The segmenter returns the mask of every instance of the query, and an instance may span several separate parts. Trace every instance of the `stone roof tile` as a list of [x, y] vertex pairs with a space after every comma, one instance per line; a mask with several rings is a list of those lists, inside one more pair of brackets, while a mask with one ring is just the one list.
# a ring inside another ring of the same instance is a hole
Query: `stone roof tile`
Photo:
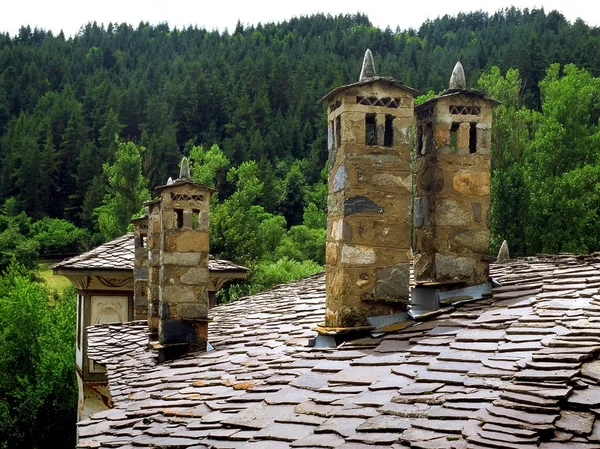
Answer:
[[[134, 446], [276, 448], [294, 447], [365, 448], [375, 444], [390, 447], [455, 448], [600, 447], [600, 390], [597, 385], [600, 321], [600, 298], [591, 273], [600, 267], [600, 258], [560, 255], [518, 260], [491, 266], [491, 274], [503, 283], [487, 301], [456, 305], [435, 318], [383, 336], [364, 338], [332, 348], [311, 347], [315, 334], [312, 328], [323, 320], [325, 304], [324, 275], [318, 275], [212, 309], [208, 336], [215, 350], [188, 355], [175, 361], [157, 365], [155, 355], [146, 349], [147, 334], [144, 322], [89, 327], [90, 358], [106, 365], [115, 409], [79, 423], [79, 447], [105, 446], [125, 449]], [[546, 294], [548, 285], [573, 285], [576, 278], [577, 287], [568, 287], [568, 293]]]

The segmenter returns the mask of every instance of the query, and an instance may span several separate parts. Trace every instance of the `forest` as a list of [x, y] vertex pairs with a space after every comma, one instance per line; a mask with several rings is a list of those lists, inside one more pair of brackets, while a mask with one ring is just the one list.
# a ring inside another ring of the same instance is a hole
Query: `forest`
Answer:
[[427, 21], [417, 29], [377, 29], [364, 14], [300, 17], [276, 24], [239, 25], [231, 32], [171, 28], [168, 24], [87, 23], [72, 38], [24, 25], [15, 36], [0, 33], [0, 273], [0, 447], [74, 447], [63, 435], [74, 435], [76, 389], [71, 350], [75, 322], [73, 291], [54, 292], [40, 282], [35, 270], [40, 257], [64, 257], [126, 233], [131, 216], [141, 213], [154, 188], [177, 176], [182, 155], [190, 158], [194, 179], [219, 189], [211, 204], [211, 253], [251, 267], [250, 283], [232, 284], [220, 299], [225, 301], [297, 277], [320, 271], [324, 262], [326, 195], [326, 110], [316, 101], [337, 86], [357, 81], [365, 48], [372, 49], [378, 74], [395, 78], [424, 93], [417, 102], [444, 91], [456, 60], [463, 62], [469, 87], [481, 89], [503, 103], [495, 109], [492, 157], [491, 255], [506, 238], [513, 256], [563, 252], [587, 253], [600, 250], [600, 233], [596, 225], [600, 212], [600, 30], [580, 20], [570, 24], [560, 12], [509, 8], [493, 14], [474, 12]]

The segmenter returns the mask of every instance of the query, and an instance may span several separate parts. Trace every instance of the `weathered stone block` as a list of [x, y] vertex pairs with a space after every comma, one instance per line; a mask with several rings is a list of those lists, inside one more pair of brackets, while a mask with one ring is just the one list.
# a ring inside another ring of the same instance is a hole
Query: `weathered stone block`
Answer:
[[425, 168], [419, 178], [420, 180], [419, 185], [423, 193], [427, 194], [440, 193], [444, 188], [445, 183], [444, 180], [443, 171], [439, 167], [435, 166], [432, 166]]
[[372, 248], [375, 253], [376, 261], [376, 267], [385, 267], [395, 265], [402, 263], [409, 263], [411, 255], [410, 252], [410, 247], [400, 248], [395, 248], [387, 246], [376, 246]]
[[168, 265], [193, 266], [198, 266], [202, 260], [207, 256], [201, 252], [162, 252], [161, 256], [163, 265]]
[[451, 123], [449, 122], [447, 123], [438, 123], [434, 130], [434, 143], [436, 148], [449, 147], [450, 143], [450, 133]]
[[414, 114], [409, 117], [396, 117], [393, 122], [394, 134], [394, 146], [398, 146], [404, 144], [412, 144], [412, 127], [414, 123]]
[[459, 280], [467, 282], [473, 279], [476, 260], [470, 257], [451, 256], [437, 253], [435, 256], [435, 277], [437, 282], [446, 281]]
[[430, 226], [429, 213], [429, 200], [427, 196], [421, 197], [416, 197], [414, 201], [414, 226], [417, 227]]
[[384, 212], [384, 208], [380, 206], [368, 198], [364, 196], [354, 196], [344, 201], [344, 214], [348, 216], [359, 213], [374, 213], [381, 214]]
[[342, 244], [337, 241], [334, 242], [330, 241], [326, 243], [326, 264], [330, 265], [334, 265], [338, 264], [339, 260], [339, 253], [341, 245]]
[[147, 290], [148, 284], [146, 280], [136, 280], [134, 283], [134, 296], [137, 297], [146, 297], [147, 295]]
[[192, 303], [194, 304], [177, 304], [177, 314], [180, 318], [187, 319], [203, 319], [207, 318], [208, 314], [208, 297], [205, 292], [206, 299], [202, 302]]
[[347, 265], [371, 265], [375, 263], [376, 258], [375, 253], [372, 247], [364, 245], [353, 245], [345, 244], [342, 246], [341, 263]]
[[190, 289], [183, 286], [177, 285], [173, 285], [162, 288], [162, 297], [161, 302], [168, 304], [193, 303], [196, 299], [194, 292]]
[[414, 249], [415, 253], [431, 252], [431, 253], [435, 252], [435, 235], [433, 227], [423, 227], [421, 228], [417, 228], [414, 230], [415, 242]]
[[339, 192], [345, 187], [347, 178], [346, 169], [345, 165], [341, 165], [337, 170], [334, 176], [333, 185], [333, 192]]
[[468, 122], [462, 122], [459, 126], [457, 133], [457, 148], [459, 151], [459, 153], [467, 154], [469, 153], [470, 131], [471, 124]]
[[328, 216], [327, 233], [327, 241], [337, 241], [342, 240], [343, 236], [343, 225], [344, 221], [341, 216], [337, 217], [333, 217], [330, 215]]
[[348, 112], [343, 115], [341, 120], [342, 136], [341, 135], [342, 145], [349, 144], [359, 144], [363, 145], [365, 142], [365, 119], [363, 113], [356, 113]]
[[465, 206], [454, 199], [450, 198], [444, 199], [437, 199], [435, 206], [435, 224], [438, 226], [468, 226], [471, 222], [471, 211], [467, 210]]
[[158, 266], [153, 266], [149, 268], [148, 282], [154, 285], [158, 285], [158, 284], [160, 280], [160, 270]]
[[453, 187], [456, 191], [465, 195], [478, 196], [489, 196], [490, 192], [490, 173], [486, 171], [484, 172], [479, 171], [473, 172], [462, 171], [455, 174], [453, 178]]
[[410, 248], [411, 230], [409, 225], [387, 220], [367, 216], [355, 215], [356, 216], [347, 217], [344, 222], [344, 241], [356, 244], [375, 246], [381, 246], [397, 248]]
[[338, 153], [338, 149], [334, 147], [333, 147], [329, 149], [328, 154], [328, 170], [331, 171], [336, 165], [336, 161]]
[[166, 250], [170, 252], [178, 252], [182, 253], [193, 252], [208, 251], [209, 245], [209, 238], [207, 232], [194, 230], [182, 230], [166, 234], [165, 242]]
[[392, 191], [407, 195], [410, 195], [412, 186], [412, 174], [401, 171], [396, 173], [390, 172], [373, 174], [371, 180], [373, 186], [377, 189], [383, 191]]
[[144, 308], [144, 307], [147, 308], [148, 306], [148, 299], [145, 297], [137, 297], [135, 298], [134, 299], [134, 306], [136, 309], [141, 307]]
[[188, 270], [182, 275], [180, 279], [182, 284], [188, 284], [192, 285], [205, 284], [209, 281], [209, 272], [208, 268], [198, 267], [193, 267]]
[[141, 280], [148, 279], [148, 268], [144, 267], [134, 268], [134, 279], [137, 280]]
[[[412, 204], [410, 195], [376, 190], [374, 189], [347, 189], [346, 194], [351, 200], [355, 198], [366, 198], [371, 203], [375, 205], [373, 212], [368, 212], [368, 208], [359, 213], [357, 208], [352, 211], [358, 215], [360, 213], [366, 216], [386, 220], [397, 224], [410, 226], [411, 222], [411, 214]], [[347, 219], [349, 215], [345, 213]]]
[[482, 154], [490, 154], [491, 148], [491, 129], [489, 125], [483, 124], [477, 124], [477, 153]]
[[344, 206], [344, 196], [340, 193], [332, 193], [330, 192], [327, 198], [327, 202], [328, 214], [334, 215], [339, 214], [343, 214]]
[[356, 156], [347, 160], [347, 175], [346, 186], [347, 190], [360, 189], [370, 192], [374, 190], [385, 192], [396, 193], [410, 196], [411, 190], [411, 176], [407, 163], [406, 168], [400, 168], [395, 160], [393, 163], [383, 161], [371, 160], [367, 160], [362, 156]]
[[375, 275], [376, 279], [373, 299], [390, 301], [407, 302], [409, 297], [409, 263], [405, 263], [394, 266], [375, 269]]
[[480, 230], [464, 229], [449, 235], [448, 244], [449, 250], [455, 253], [462, 253], [470, 251], [476, 253], [483, 254], [487, 254], [489, 247], [489, 230]]
[[174, 209], [167, 209], [162, 211], [162, 226], [164, 230], [173, 230], [177, 228], [177, 215]]
[[481, 203], [477, 202], [478, 203], [472, 203], [473, 214], [473, 218], [476, 223], [480, 223], [481, 222], [482, 214], [482, 207]]
[[414, 257], [413, 264], [414, 276], [416, 282], [430, 282], [434, 280], [434, 272], [435, 266], [434, 261], [434, 257], [433, 253], [429, 252], [427, 253], [416, 253]]

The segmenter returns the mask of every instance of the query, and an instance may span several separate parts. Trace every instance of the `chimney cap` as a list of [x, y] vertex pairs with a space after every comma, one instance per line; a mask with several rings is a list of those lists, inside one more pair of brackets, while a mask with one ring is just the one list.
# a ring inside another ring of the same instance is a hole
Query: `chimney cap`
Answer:
[[[181, 162], [180, 173], [178, 178], [174, 180], [170, 177], [169, 178], [166, 185], [158, 186], [154, 189], [157, 194], [168, 188], [173, 188], [181, 186], [185, 184], [191, 185], [197, 188], [201, 188], [211, 193], [217, 192], [218, 190], [200, 183], [195, 182], [191, 179], [191, 175], [189, 163], [187, 157], [183, 157]], [[151, 205], [151, 202], [146, 203]]]
[[378, 76], [377, 77], [374, 65], [372, 53], [368, 48], [364, 55], [360, 78], [358, 82], [340, 86], [332, 90], [318, 101], [318, 103], [325, 103], [341, 92], [351, 88], [366, 86], [377, 82], [381, 82], [391, 86], [400, 88], [410, 93], [413, 97], [417, 97], [421, 92], [405, 85], [401, 82], [390, 77]]
[[191, 176], [189, 164], [187, 157], [183, 157], [181, 163], [179, 178], [178, 177], [176, 181], [187, 180], [191, 180]]
[[504, 240], [499, 250], [497, 257], [497, 262], [506, 262], [510, 260], [510, 257], [508, 245], [506, 240]]
[[362, 67], [359, 79], [359, 82], [363, 82], [376, 77], [376, 72], [372, 52], [368, 48], [364, 55]]
[[449, 90], [460, 89], [466, 89], [466, 79], [464, 71], [462, 64], [458, 61], [455, 66], [449, 81]]

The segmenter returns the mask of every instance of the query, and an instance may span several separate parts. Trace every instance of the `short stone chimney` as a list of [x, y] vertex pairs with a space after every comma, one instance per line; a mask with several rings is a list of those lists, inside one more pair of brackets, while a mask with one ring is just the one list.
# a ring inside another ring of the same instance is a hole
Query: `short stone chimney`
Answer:
[[327, 294], [325, 326], [329, 328], [354, 328], [367, 325], [367, 317], [388, 315], [405, 308], [409, 295], [409, 276], [411, 236], [411, 131], [414, 121], [414, 97], [419, 93], [390, 78], [377, 76], [371, 52], [366, 50], [359, 82], [336, 88], [319, 101], [328, 105], [328, 149], [329, 153], [328, 174], [328, 224], [326, 254], [326, 290]]
[[[159, 359], [166, 360], [174, 358], [184, 353], [206, 350], [208, 334], [209, 231], [209, 213], [210, 195], [215, 190], [191, 181], [187, 159], [182, 162], [180, 177], [171, 183], [155, 188], [159, 200], [149, 203], [149, 245], [150, 289], [149, 325], [151, 332], [157, 321]], [[155, 294], [159, 298], [156, 305]]]
[[148, 316], [148, 247], [147, 243], [148, 227], [148, 214], [141, 217], [131, 220], [134, 227], [134, 285], [134, 320], [147, 320]]
[[441, 284], [474, 285], [488, 282], [489, 269], [490, 159], [492, 116], [492, 110], [498, 103], [480, 91], [467, 89], [463, 67], [459, 62], [455, 67], [450, 80], [449, 89], [442, 94], [416, 107], [417, 127], [417, 156], [415, 166], [414, 237], [414, 274], [417, 285], [436, 285]]

